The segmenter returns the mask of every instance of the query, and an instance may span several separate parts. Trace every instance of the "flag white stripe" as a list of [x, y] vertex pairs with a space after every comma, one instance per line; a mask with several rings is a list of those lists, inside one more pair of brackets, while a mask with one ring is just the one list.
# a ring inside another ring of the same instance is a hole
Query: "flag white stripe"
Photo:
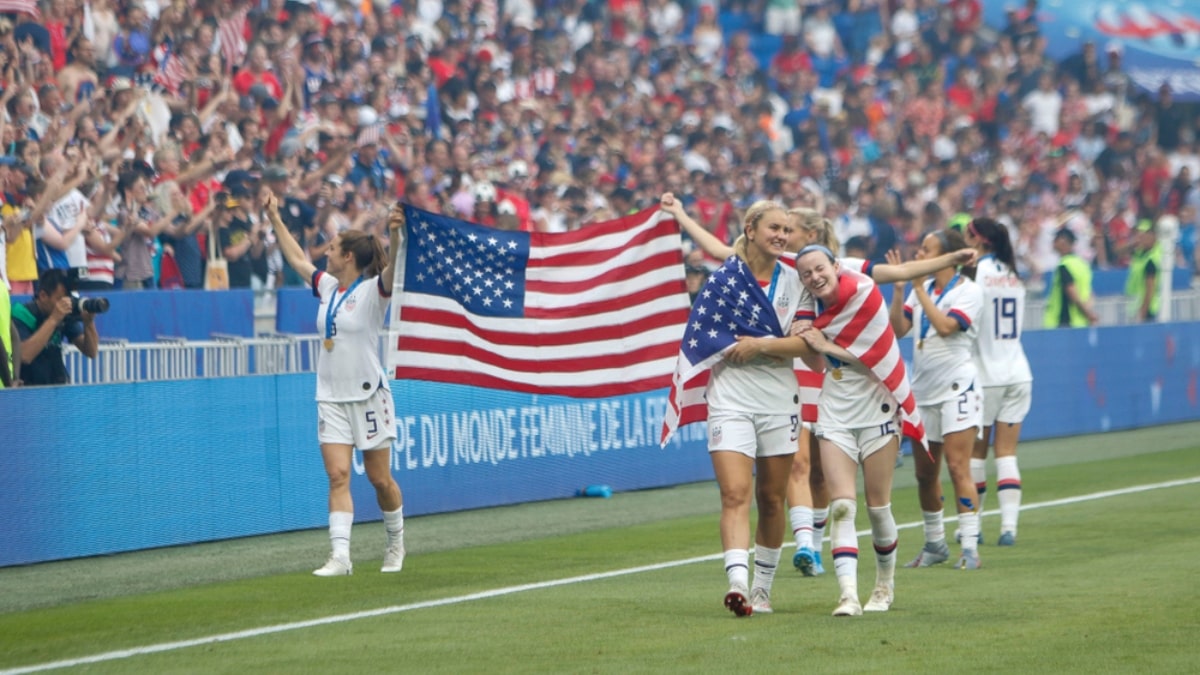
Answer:
[[[678, 339], [678, 326], [666, 326], [655, 329], [633, 333], [620, 338], [551, 346], [504, 344], [491, 341], [481, 337], [464, 328], [432, 326], [428, 324], [415, 324], [405, 327], [402, 339], [428, 339], [449, 341], [484, 349], [502, 358], [529, 361], [529, 371], [539, 370], [538, 362], [546, 360], [569, 359], [627, 353], [634, 350], [661, 345], [676, 346]], [[401, 341], [401, 352], [404, 353], [404, 345]]]
[[[632, 363], [617, 368], [597, 368], [591, 367], [577, 371], [543, 372], [536, 370], [514, 370], [493, 365], [466, 356], [438, 355], [435, 363], [431, 363], [429, 353], [417, 354], [401, 351], [396, 356], [395, 367], [428, 369], [493, 377], [533, 386], [570, 389], [598, 384], [618, 384], [642, 381], [668, 370], [674, 365], [676, 356], [672, 355], [656, 360]], [[581, 374], [586, 374], [587, 380], [581, 380]]]
[[[578, 317], [543, 319], [534, 320], [484, 316], [463, 312], [457, 301], [445, 297], [421, 293], [407, 292], [404, 299], [404, 306], [434, 310], [460, 315], [465, 321], [483, 331], [500, 331], [531, 336], [574, 332], [619, 325], [635, 326], [649, 317], [663, 315], [679, 314], [681, 318], [673, 323], [675, 334], [672, 338], [677, 344], [684, 332], [684, 319], [677, 296], [658, 297], [646, 302], [624, 306], [618, 310]], [[415, 324], [402, 323], [403, 335], [408, 335]], [[433, 327], [439, 330], [449, 330], [441, 325]], [[400, 317], [404, 321], [403, 306]]]

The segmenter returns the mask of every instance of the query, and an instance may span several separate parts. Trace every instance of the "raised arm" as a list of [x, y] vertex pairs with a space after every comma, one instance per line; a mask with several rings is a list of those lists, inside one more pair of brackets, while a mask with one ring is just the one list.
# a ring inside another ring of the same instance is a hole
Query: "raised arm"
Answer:
[[278, 198], [272, 193], [268, 193], [265, 202], [265, 209], [267, 217], [273, 227], [280, 250], [285, 259], [302, 279], [310, 280], [317, 269], [308, 259], [299, 243], [295, 239], [280, 217]]
[[[894, 332], [898, 338], [905, 336], [910, 330], [912, 325], [911, 319], [904, 314], [904, 302], [906, 286], [906, 282], [898, 282], [894, 284], [892, 297], [889, 309], [889, 320]], [[893, 252], [888, 252], [888, 259], [892, 260]], [[898, 252], [896, 256], [898, 259]]]
[[878, 264], [872, 267], [872, 278], [879, 284], [909, 281], [927, 276], [947, 267], [956, 266], [969, 266], [976, 260], [977, 252], [973, 249], [967, 248], [928, 259], [911, 261], [900, 263], [898, 255], [893, 257], [889, 251], [887, 255], [888, 263], [884, 264]]
[[703, 227], [688, 215], [678, 200], [670, 193], [664, 193], [660, 200], [660, 207], [674, 217], [681, 227], [695, 242], [708, 255], [719, 260], [724, 260], [734, 253], [733, 248], [723, 242]]
[[402, 203], [395, 203], [389, 211], [388, 223], [389, 231], [389, 246], [387, 251], [388, 261], [380, 274], [380, 285], [390, 292], [393, 284], [397, 256], [401, 245], [406, 219]]

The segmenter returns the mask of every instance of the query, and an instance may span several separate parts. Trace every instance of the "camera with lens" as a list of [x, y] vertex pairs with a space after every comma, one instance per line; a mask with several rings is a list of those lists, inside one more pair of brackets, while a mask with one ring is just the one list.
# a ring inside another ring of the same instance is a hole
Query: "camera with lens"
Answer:
[[74, 289], [80, 277], [81, 268], [72, 268], [67, 271], [67, 286], [72, 305], [71, 316], [78, 316], [85, 311], [93, 315], [107, 312], [110, 306], [109, 299], [102, 297], [81, 297]]
[[108, 298], [98, 297], [81, 297], [76, 293], [72, 292], [70, 296], [72, 304], [71, 315], [79, 315], [85, 311], [93, 315], [107, 312], [110, 306]]

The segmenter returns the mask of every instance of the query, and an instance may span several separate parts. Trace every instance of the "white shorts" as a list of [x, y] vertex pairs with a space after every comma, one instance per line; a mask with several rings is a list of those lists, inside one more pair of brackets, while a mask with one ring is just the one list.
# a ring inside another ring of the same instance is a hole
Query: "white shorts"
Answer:
[[776, 456], [796, 453], [800, 422], [799, 415], [762, 414], [718, 412], [710, 413], [707, 424], [709, 436], [709, 452], [723, 450], [739, 452], [751, 458]]
[[870, 456], [887, 446], [890, 441], [899, 435], [899, 423], [895, 421], [890, 421], [885, 423], [868, 427], [849, 429], [824, 429], [818, 427], [815, 431], [818, 438], [832, 443], [853, 460], [860, 465]]
[[983, 415], [982, 422], [983, 426], [993, 426], [997, 421], [1010, 424], [1018, 424], [1022, 422], [1031, 408], [1032, 394], [1032, 382], [1026, 382], [1011, 385], [994, 387], [985, 387], [983, 395]]
[[957, 398], [937, 404], [919, 407], [919, 412], [924, 424], [928, 440], [931, 442], [942, 443], [945, 435], [967, 429], [976, 429], [977, 434], [982, 425], [982, 398], [977, 389], [973, 387], [960, 394]]
[[320, 443], [335, 443], [352, 445], [360, 450], [388, 449], [397, 436], [392, 408], [393, 404], [391, 392], [380, 386], [367, 400], [349, 402], [318, 402], [318, 439]]

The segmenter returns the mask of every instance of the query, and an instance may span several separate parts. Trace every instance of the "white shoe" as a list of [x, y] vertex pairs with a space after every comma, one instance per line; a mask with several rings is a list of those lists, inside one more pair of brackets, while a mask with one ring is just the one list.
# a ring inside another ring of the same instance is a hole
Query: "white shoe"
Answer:
[[323, 577], [346, 576], [353, 574], [353, 569], [351, 561], [347, 558], [331, 555], [325, 564], [312, 573], [316, 576]]
[[394, 541], [389, 541], [382, 564], [381, 572], [386, 573], [394, 573], [402, 570], [406, 553], [403, 540], [398, 538]]
[[852, 595], [843, 595], [840, 599], [838, 605], [833, 612], [832, 615], [836, 617], [843, 616], [862, 616], [863, 609], [858, 598]]
[[753, 588], [750, 594], [750, 602], [753, 614], [769, 614], [774, 612], [767, 591], [761, 588]]
[[894, 592], [892, 584], [878, 584], [873, 591], [867, 604], [863, 607], [863, 611], [868, 612], [885, 612], [889, 610], [894, 598]]

